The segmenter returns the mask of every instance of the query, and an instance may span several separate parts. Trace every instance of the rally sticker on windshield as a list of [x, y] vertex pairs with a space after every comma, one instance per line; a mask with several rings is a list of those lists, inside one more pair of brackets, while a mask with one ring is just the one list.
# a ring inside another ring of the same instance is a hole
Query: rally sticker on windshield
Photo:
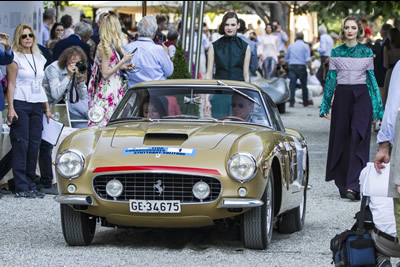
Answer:
[[167, 155], [188, 156], [193, 157], [196, 155], [197, 149], [178, 148], [166, 147], [135, 147], [131, 148], [124, 148], [122, 152], [122, 155], [135, 155], [142, 154], [140, 155], [147, 154], [157, 154], [161, 155], [162, 154]]

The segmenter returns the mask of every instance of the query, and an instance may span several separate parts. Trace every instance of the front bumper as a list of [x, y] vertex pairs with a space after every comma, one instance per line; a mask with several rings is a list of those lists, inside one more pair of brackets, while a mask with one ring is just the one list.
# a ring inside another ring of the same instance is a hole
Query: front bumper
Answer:
[[[241, 198], [222, 198], [222, 204], [219, 208], [252, 208], [264, 205], [263, 201], [257, 199]], [[61, 204], [76, 205], [95, 206], [95, 202], [92, 196], [84, 195], [59, 195], [55, 197], [55, 201]]]
[[93, 206], [95, 205], [94, 198], [93, 200], [92, 196], [84, 195], [58, 195], [55, 197], [55, 201], [61, 204], [76, 205], [80, 205]]
[[263, 201], [257, 199], [239, 198], [223, 198], [221, 208], [252, 208], [256, 207], [261, 206], [264, 204]]

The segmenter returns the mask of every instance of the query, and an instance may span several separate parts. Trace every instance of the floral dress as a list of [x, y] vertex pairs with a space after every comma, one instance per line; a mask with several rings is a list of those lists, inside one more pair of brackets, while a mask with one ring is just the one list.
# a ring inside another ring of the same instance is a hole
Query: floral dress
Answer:
[[[120, 75], [119, 70], [110, 76], [107, 80], [98, 75], [101, 71], [101, 58], [96, 51], [95, 61], [93, 66], [88, 88], [89, 101], [88, 104], [89, 109], [95, 105], [96, 105], [104, 109], [104, 116], [103, 120], [98, 123], [96, 123], [89, 121], [88, 126], [105, 126], [108, 122], [114, 111], [122, 98], [124, 94], [124, 84]], [[112, 68], [120, 62], [120, 58], [118, 52], [117, 54], [113, 48], [112, 53], [109, 64], [109, 68]], [[100, 79], [96, 89], [96, 78]]]

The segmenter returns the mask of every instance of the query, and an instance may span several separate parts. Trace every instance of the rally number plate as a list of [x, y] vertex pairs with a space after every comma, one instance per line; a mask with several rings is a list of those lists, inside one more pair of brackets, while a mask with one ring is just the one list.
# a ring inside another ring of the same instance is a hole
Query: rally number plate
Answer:
[[180, 213], [181, 211], [181, 205], [179, 200], [174, 200], [170, 201], [164, 200], [160, 201], [154, 200], [130, 200], [129, 203], [130, 208], [130, 212], [137, 213]]

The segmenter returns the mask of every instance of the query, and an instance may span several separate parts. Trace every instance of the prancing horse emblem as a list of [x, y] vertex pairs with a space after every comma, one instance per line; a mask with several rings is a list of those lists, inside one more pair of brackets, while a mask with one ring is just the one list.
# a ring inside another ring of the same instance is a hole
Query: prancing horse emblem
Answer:
[[159, 194], [160, 195], [161, 195], [165, 188], [165, 186], [161, 186], [162, 182], [161, 180], [157, 180], [156, 182], [157, 183], [153, 185], [153, 188], [156, 189]]

